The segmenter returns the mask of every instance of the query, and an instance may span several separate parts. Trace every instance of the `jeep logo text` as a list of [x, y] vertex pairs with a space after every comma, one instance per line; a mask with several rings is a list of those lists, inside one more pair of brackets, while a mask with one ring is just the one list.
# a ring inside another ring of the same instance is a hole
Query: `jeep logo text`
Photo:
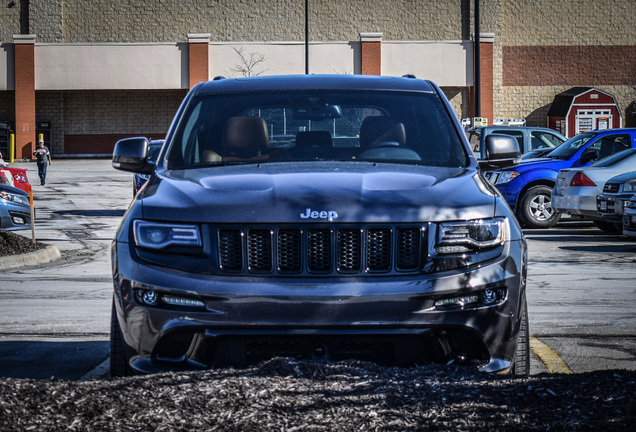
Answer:
[[300, 214], [300, 217], [304, 219], [326, 219], [332, 221], [339, 216], [336, 211], [313, 211], [308, 207], [305, 212]]

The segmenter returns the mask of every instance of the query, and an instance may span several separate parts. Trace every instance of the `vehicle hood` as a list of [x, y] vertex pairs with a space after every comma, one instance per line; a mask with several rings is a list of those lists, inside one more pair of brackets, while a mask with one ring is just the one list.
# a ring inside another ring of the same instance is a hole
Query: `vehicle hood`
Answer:
[[535, 169], [541, 168], [550, 169], [557, 171], [561, 169], [567, 168], [571, 166], [572, 162], [568, 160], [555, 159], [551, 158], [535, 158], [524, 160], [518, 164], [503, 171], [513, 171], [522, 172], [529, 171]]
[[474, 169], [445, 168], [365, 163], [307, 163], [293, 163], [233, 166], [160, 172], [152, 177], [133, 205], [142, 205], [144, 219], [218, 223], [316, 223], [330, 221], [339, 223], [380, 222], [414, 222], [493, 217], [495, 210], [495, 196]]
[[623, 173], [610, 178], [608, 181], [609, 182], [622, 184], [628, 182], [628, 181], [636, 179], [636, 171], [630, 171], [632, 172]]

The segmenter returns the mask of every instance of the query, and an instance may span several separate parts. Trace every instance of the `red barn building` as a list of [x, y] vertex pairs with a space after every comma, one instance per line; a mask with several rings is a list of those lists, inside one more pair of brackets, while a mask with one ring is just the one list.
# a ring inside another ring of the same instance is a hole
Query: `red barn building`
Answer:
[[599, 129], [622, 128], [622, 117], [614, 96], [595, 88], [587, 87], [575, 87], [555, 96], [548, 114], [548, 127], [558, 131], [569, 138], [586, 131]]

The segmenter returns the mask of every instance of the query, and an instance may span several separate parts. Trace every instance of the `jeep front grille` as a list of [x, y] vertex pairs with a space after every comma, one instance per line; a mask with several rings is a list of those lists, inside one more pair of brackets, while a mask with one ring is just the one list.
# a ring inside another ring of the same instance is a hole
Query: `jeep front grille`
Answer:
[[218, 266], [221, 272], [228, 273], [293, 275], [304, 274], [326, 275], [333, 274], [370, 274], [400, 272], [415, 272], [420, 270], [425, 252], [425, 226], [365, 226], [361, 227], [247, 227], [219, 228], [217, 234]]

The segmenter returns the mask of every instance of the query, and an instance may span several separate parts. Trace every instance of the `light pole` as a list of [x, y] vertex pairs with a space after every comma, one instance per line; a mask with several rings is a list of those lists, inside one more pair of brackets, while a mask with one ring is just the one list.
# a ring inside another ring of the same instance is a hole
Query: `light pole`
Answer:
[[308, 8], [308, 0], [305, 0], [305, 74], [309, 74], [309, 29]]
[[474, 47], [474, 89], [475, 117], [481, 117], [480, 86], [480, 45], [479, 4], [479, 0], [475, 0], [474, 15], [475, 24]]

